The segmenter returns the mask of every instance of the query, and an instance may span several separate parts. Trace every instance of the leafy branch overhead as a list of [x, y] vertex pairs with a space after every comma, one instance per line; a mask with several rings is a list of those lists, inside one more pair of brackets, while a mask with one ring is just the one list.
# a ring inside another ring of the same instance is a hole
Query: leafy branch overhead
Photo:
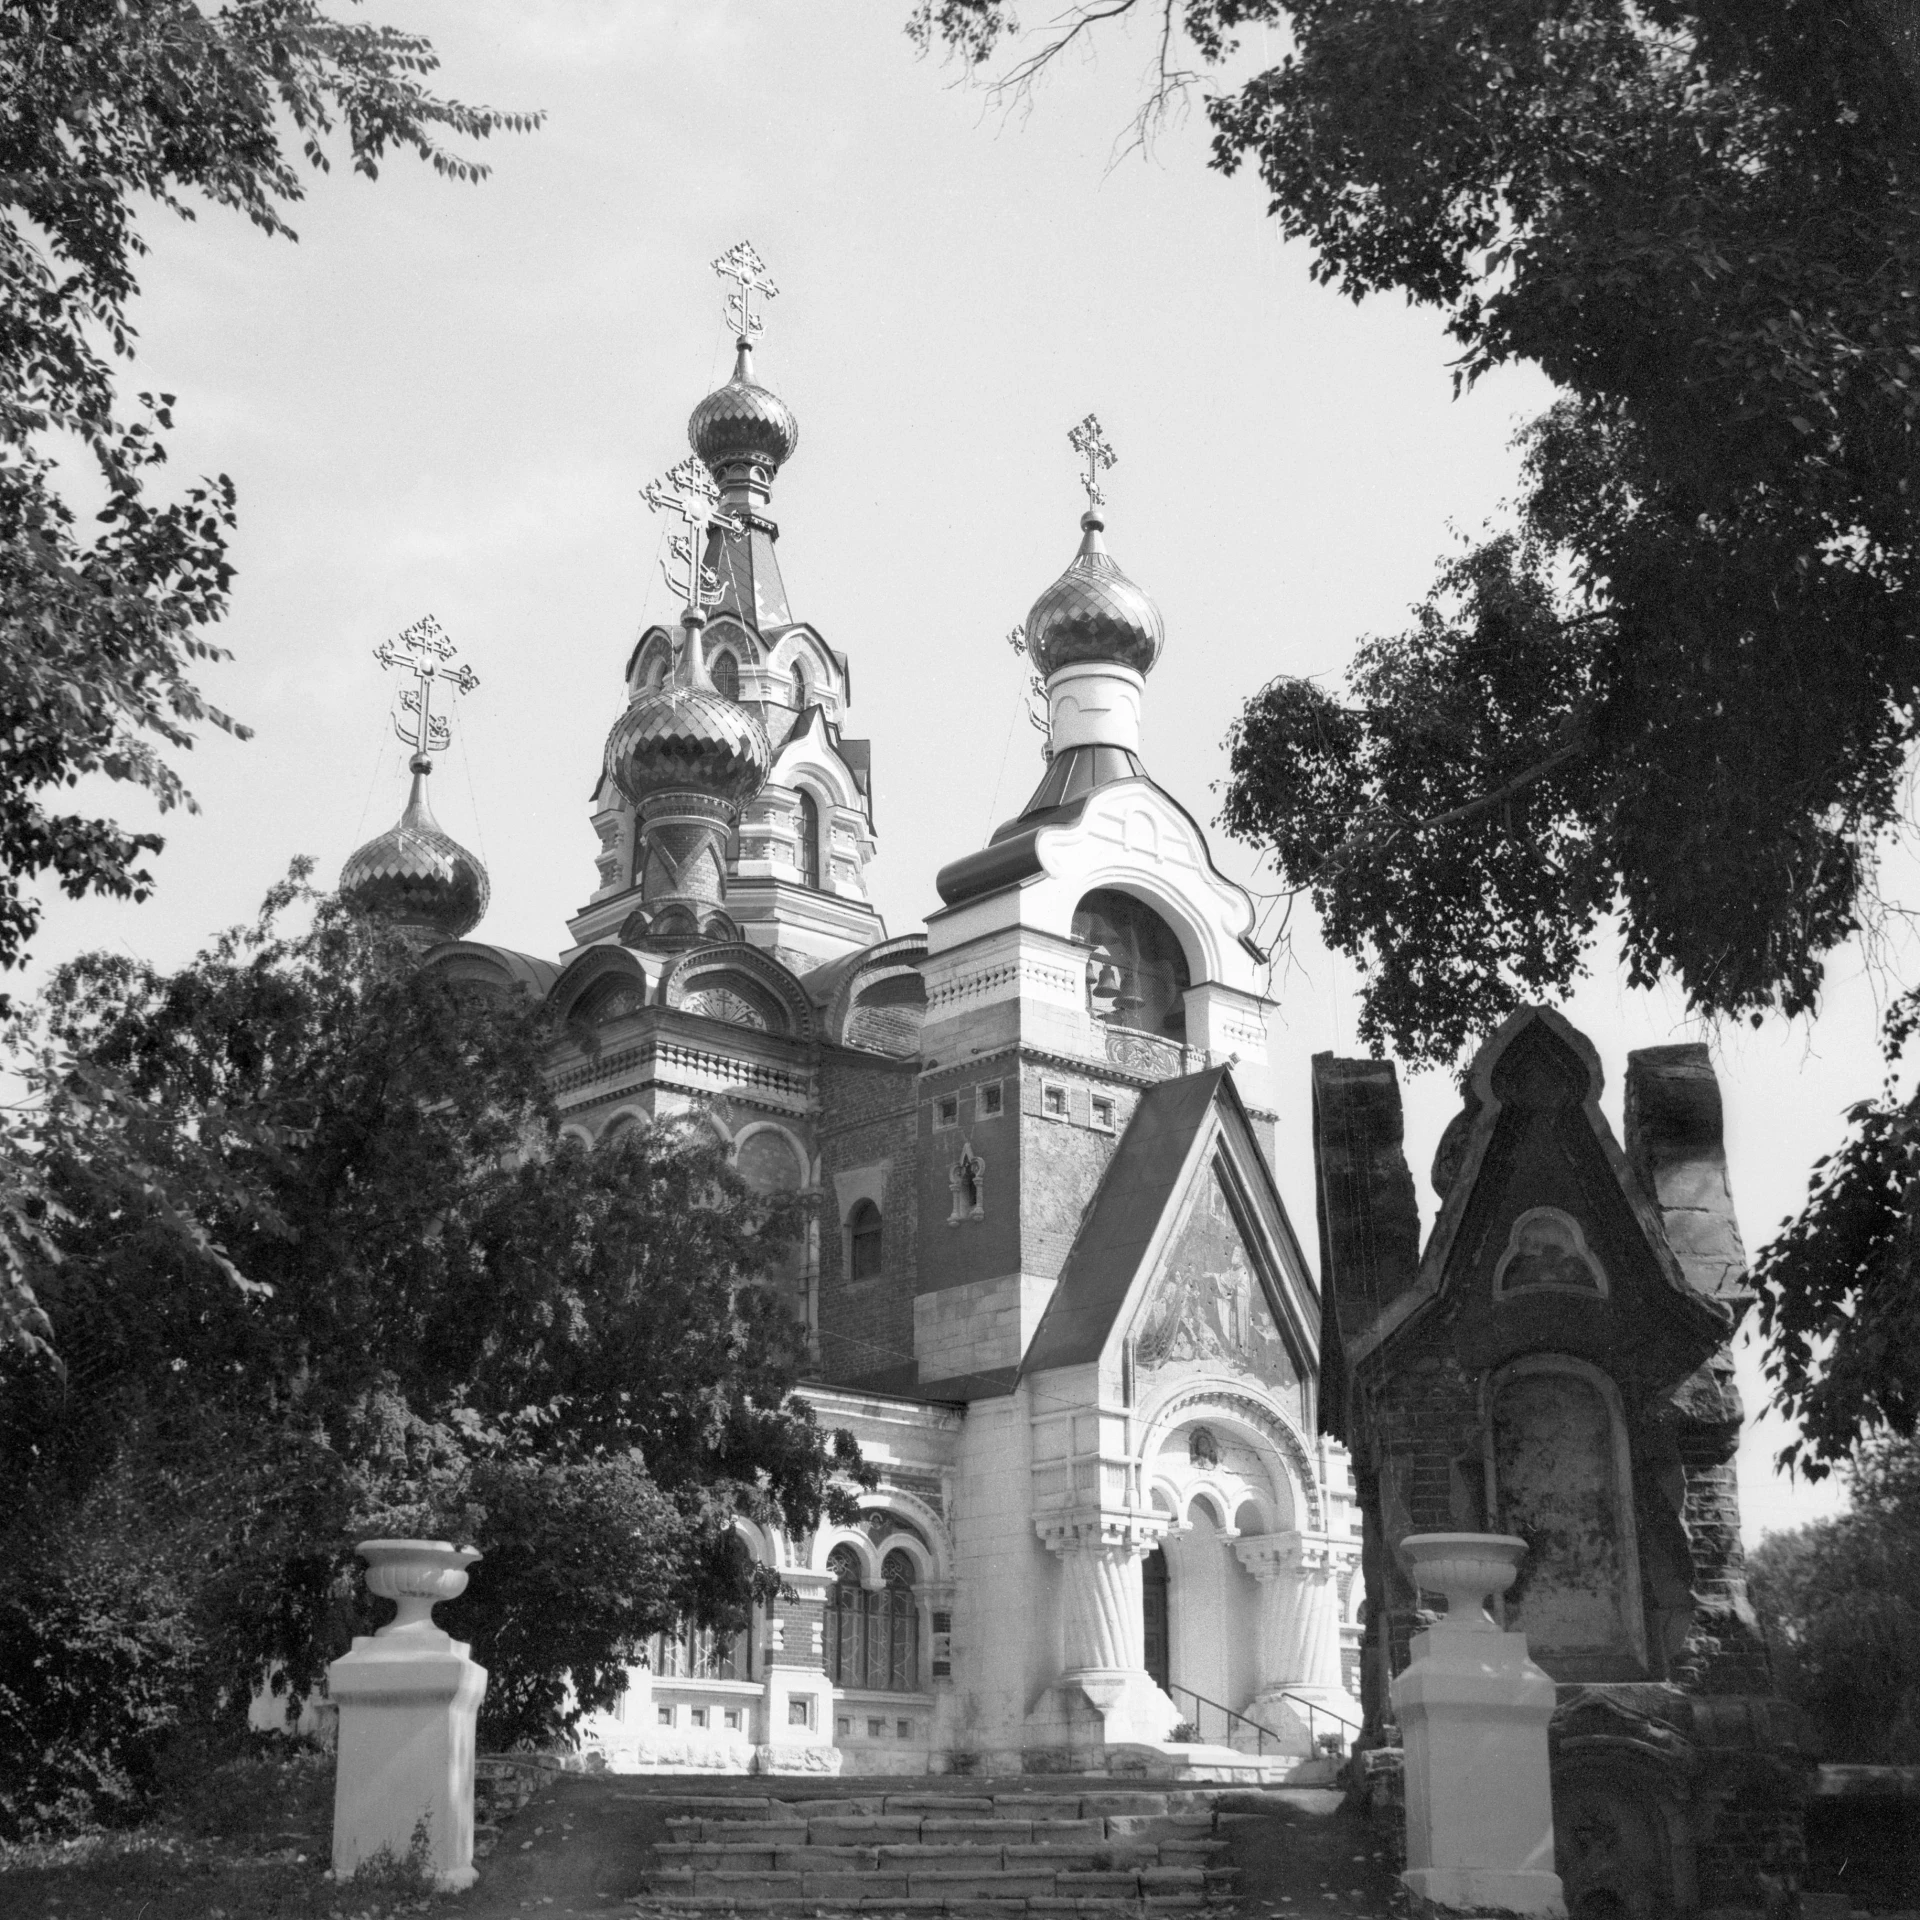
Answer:
[[[333, 18], [317, 0], [243, 0], [212, 10], [188, 0], [19, 0], [0, 16], [0, 713], [0, 967], [18, 965], [39, 921], [31, 880], [47, 873], [68, 893], [145, 898], [158, 836], [58, 808], [56, 794], [91, 773], [141, 786], [162, 810], [193, 803], [168, 755], [190, 748], [197, 725], [246, 732], [199, 693], [194, 670], [225, 655], [205, 635], [229, 610], [235, 490], [226, 476], [199, 482], [164, 504], [148, 493], [165, 454], [174, 396], [142, 394], [126, 417], [113, 363], [132, 355], [141, 211], [151, 203], [192, 219], [197, 201], [242, 211], [267, 234], [295, 238], [286, 214], [303, 197], [303, 166], [326, 170], [332, 146], [370, 177], [390, 151], [410, 152], [450, 178], [478, 181], [487, 169], [448, 142], [532, 129], [540, 118], [442, 100], [426, 85], [438, 62], [427, 39], [389, 26]], [[61, 464], [77, 454], [94, 469], [91, 486]]]

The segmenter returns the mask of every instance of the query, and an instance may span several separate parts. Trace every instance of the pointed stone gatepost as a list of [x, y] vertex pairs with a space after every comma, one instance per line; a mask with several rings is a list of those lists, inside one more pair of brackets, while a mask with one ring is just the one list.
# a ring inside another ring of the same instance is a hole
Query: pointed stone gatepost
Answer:
[[1562, 1885], [1556, 1872], [1547, 1728], [1556, 1700], [1553, 1680], [1529, 1660], [1524, 1634], [1502, 1632], [1481, 1603], [1511, 1586], [1527, 1548], [1517, 1537], [1474, 1534], [1408, 1535], [1400, 1547], [1419, 1589], [1447, 1596], [1448, 1616], [1412, 1638], [1412, 1662], [1392, 1683], [1392, 1697], [1403, 1735], [1408, 1865], [1403, 1877], [1418, 1913], [1566, 1915]]
[[489, 1676], [432, 1618], [432, 1607], [463, 1592], [478, 1552], [439, 1541], [371, 1540], [358, 1543], [371, 1591], [398, 1604], [396, 1618], [373, 1635], [355, 1637], [351, 1650], [328, 1667], [328, 1691], [339, 1712], [332, 1870], [342, 1880], [382, 1853], [403, 1864], [423, 1845], [423, 1864], [439, 1888], [455, 1892], [472, 1884], [475, 1725]]

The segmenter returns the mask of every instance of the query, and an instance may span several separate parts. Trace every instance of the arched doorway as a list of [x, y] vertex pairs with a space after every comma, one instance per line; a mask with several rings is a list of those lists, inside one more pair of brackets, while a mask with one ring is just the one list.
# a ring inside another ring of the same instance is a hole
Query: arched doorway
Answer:
[[1146, 1557], [1142, 1567], [1142, 1586], [1145, 1669], [1158, 1687], [1165, 1691], [1170, 1687], [1171, 1673], [1170, 1668], [1169, 1569], [1164, 1551], [1157, 1545]]

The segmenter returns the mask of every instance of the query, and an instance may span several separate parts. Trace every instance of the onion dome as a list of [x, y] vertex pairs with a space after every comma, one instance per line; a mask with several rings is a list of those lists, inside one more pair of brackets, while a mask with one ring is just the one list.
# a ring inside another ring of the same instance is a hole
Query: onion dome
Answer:
[[772, 765], [772, 749], [763, 725], [752, 712], [720, 695], [706, 677], [697, 624], [689, 621], [683, 667], [669, 684], [641, 691], [614, 724], [606, 744], [605, 767], [618, 786], [635, 803], [662, 792], [697, 792], [737, 810], [763, 786]]
[[462, 938], [481, 921], [490, 899], [489, 879], [481, 862], [439, 828], [427, 801], [425, 783], [432, 764], [423, 753], [411, 758], [412, 786], [408, 803], [398, 823], [354, 852], [343, 866], [338, 887], [339, 896], [356, 912], [386, 921], [398, 932], [429, 943]]
[[1120, 664], [1144, 675], [1152, 669], [1164, 645], [1164, 623], [1156, 603], [1124, 574], [1107, 550], [1101, 537], [1104, 523], [1095, 512], [1082, 516], [1083, 539], [1078, 554], [1064, 573], [1034, 603], [1026, 623], [1026, 649], [1044, 678], [1068, 666], [1092, 662]]
[[735, 369], [729, 382], [700, 401], [689, 418], [689, 442], [700, 459], [717, 473], [723, 465], [747, 459], [776, 470], [790, 458], [798, 445], [797, 419], [783, 400], [752, 379], [751, 344], [739, 341]]

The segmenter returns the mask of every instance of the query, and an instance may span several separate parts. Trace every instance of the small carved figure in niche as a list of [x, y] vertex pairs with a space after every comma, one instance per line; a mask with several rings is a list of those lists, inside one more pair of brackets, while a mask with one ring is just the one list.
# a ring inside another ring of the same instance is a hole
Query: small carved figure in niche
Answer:
[[951, 1168], [949, 1178], [952, 1206], [947, 1224], [954, 1225], [966, 1220], [982, 1218], [984, 1209], [984, 1185], [985, 1161], [973, 1151], [970, 1140], [963, 1143], [960, 1154]]
[[1536, 1288], [1604, 1295], [1608, 1292], [1605, 1276], [1590, 1252], [1578, 1222], [1555, 1207], [1533, 1207], [1515, 1219], [1507, 1247], [1495, 1272], [1495, 1296]]
[[1189, 1439], [1189, 1461], [1194, 1466], [1211, 1468], [1220, 1466], [1221, 1454], [1217, 1441], [1211, 1431], [1206, 1426], [1198, 1426], [1192, 1430]]

